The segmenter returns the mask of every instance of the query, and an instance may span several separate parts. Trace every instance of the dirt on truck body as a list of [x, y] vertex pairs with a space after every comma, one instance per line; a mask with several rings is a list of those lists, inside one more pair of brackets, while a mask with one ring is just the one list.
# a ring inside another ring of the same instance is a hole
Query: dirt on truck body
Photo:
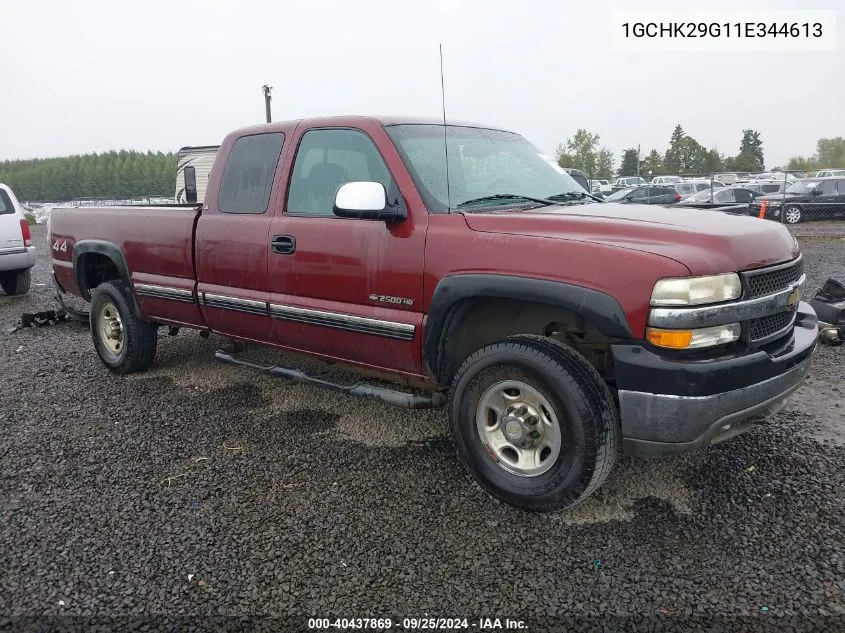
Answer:
[[[93, 344], [106, 367], [120, 374], [142, 371], [154, 363], [158, 327], [189, 328], [314, 356], [391, 378], [396, 384], [373, 381], [333, 382], [292, 367], [260, 366], [239, 354], [217, 354], [221, 360], [412, 408], [446, 405], [457, 452], [470, 475], [495, 498], [531, 511], [554, 511], [572, 507], [600, 487], [621, 452], [636, 456], [670, 456], [729, 438], [763, 421], [805, 380], [819, 327], [813, 308], [800, 300], [805, 278], [799, 246], [783, 225], [711, 211], [599, 202], [518, 133], [478, 125], [392, 118], [339, 117], [267, 124], [230, 132], [219, 148], [202, 205], [178, 207], [134, 207], [55, 210], [50, 225], [54, 278], [61, 290], [90, 300]], [[400, 388], [409, 381], [422, 389]]]

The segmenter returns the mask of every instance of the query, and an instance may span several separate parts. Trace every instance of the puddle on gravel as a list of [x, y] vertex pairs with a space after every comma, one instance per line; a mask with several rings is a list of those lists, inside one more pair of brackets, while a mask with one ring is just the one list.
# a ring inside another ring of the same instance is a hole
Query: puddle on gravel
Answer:
[[400, 447], [412, 442], [420, 442], [445, 435], [445, 413], [443, 409], [425, 410], [409, 410], [391, 407], [362, 399], [356, 399], [355, 403], [349, 407], [349, 412], [342, 416], [338, 422], [338, 428], [343, 438], [371, 447]]
[[690, 515], [695, 507], [692, 494], [682, 478], [682, 470], [685, 466], [682, 460], [626, 460], [619, 462], [600, 490], [592, 497], [570, 511], [559, 515], [554, 515], [555, 520], [560, 520], [569, 525], [589, 525], [614, 521], [632, 521], [636, 514], [636, 504], [643, 499], [655, 499], [668, 503], [677, 514]]
[[340, 416], [335, 413], [330, 412], [323, 409], [298, 409], [296, 410], [288, 410], [278, 415], [274, 422], [278, 423], [283, 430], [286, 427], [298, 430], [312, 432], [326, 431], [334, 428]]

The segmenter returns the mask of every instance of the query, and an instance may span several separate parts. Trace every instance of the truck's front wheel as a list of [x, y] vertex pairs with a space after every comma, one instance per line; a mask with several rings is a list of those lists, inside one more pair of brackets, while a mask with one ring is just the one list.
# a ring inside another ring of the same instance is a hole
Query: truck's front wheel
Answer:
[[515, 336], [484, 347], [465, 361], [453, 381], [450, 399], [451, 430], [458, 454], [468, 471], [487, 492], [506, 503], [526, 510], [548, 512], [570, 508], [589, 496], [603, 483], [616, 460], [620, 431], [614, 404], [606, 385], [588, 361], [574, 350], [554, 340], [533, 336]]
[[139, 319], [136, 315], [127, 286], [120, 282], [105, 282], [97, 287], [92, 294], [90, 316], [92, 336], [95, 348], [103, 363], [112, 371], [119, 374], [128, 374], [146, 369], [153, 364], [157, 346], [157, 326]]

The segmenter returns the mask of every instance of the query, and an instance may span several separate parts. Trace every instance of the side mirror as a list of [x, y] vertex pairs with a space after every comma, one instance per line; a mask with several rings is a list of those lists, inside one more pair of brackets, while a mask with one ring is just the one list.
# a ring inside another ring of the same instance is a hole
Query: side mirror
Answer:
[[816, 186], [812, 191], [812, 195], [814, 196], [818, 196], [822, 194], [822, 191], [821, 187]]
[[349, 182], [342, 185], [336, 193], [333, 210], [334, 214], [340, 217], [389, 221], [404, 219], [404, 214], [399, 208], [395, 208], [388, 205], [386, 190], [381, 183], [373, 182]]
[[191, 166], [184, 167], [185, 193], [185, 198], [187, 203], [196, 203], [198, 197], [197, 192], [195, 167]]

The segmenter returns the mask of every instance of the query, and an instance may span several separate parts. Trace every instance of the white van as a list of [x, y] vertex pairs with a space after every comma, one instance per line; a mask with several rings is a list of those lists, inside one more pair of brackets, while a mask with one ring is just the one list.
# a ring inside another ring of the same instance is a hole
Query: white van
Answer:
[[11, 188], [0, 182], [0, 286], [7, 295], [22, 295], [29, 291], [31, 283], [31, 268], [35, 265], [36, 259], [35, 248], [32, 244], [30, 229], [21, 207]]

